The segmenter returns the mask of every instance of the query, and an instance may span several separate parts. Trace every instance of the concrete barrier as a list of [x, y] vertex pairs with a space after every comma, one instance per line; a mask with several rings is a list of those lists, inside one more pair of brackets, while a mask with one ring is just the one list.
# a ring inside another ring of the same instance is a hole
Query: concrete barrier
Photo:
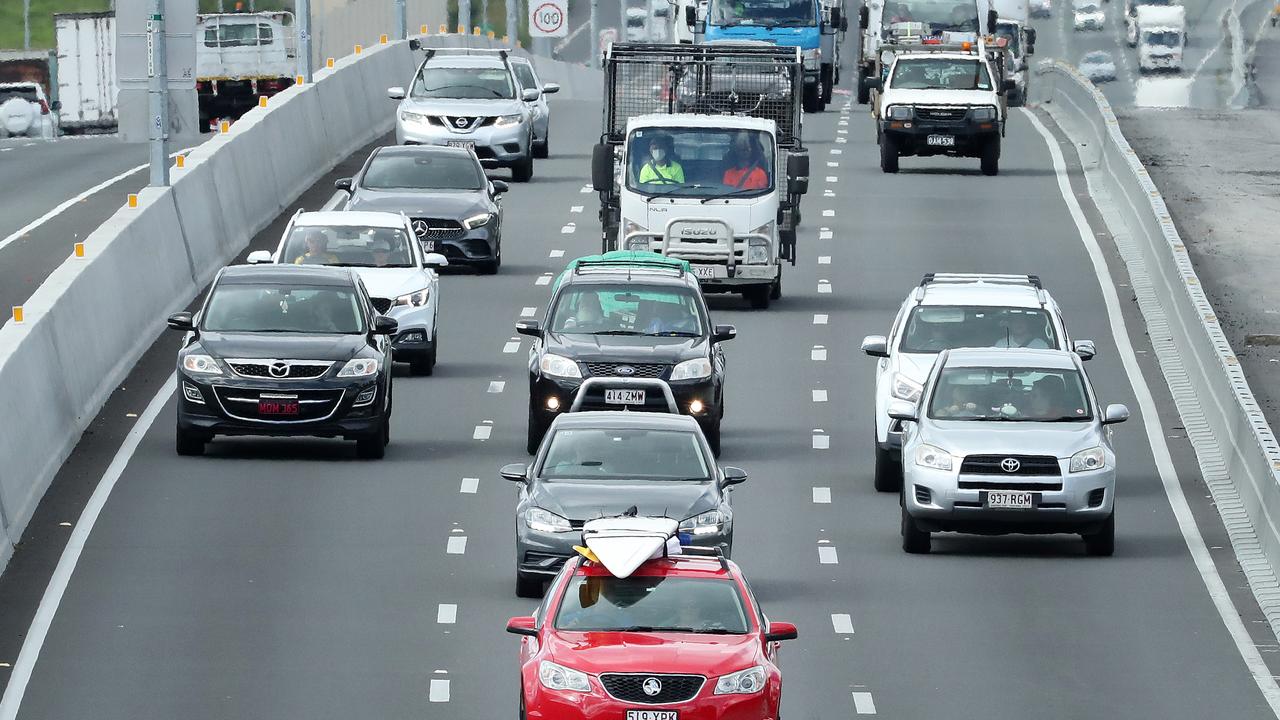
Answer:
[[[184, 168], [172, 170], [172, 187], [143, 190], [137, 208], [123, 208], [85, 239], [86, 257], [67, 259], [25, 303], [25, 322], [0, 326], [0, 570], [4, 567], [46, 488], [106, 399], [161, 332], [167, 315], [187, 306], [212, 277], [306, 189], [348, 155], [392, 130], [396, 103], [385, 96], [386, 87], [407, 84], [422, 57], [403, 42], [372, 46], [317, 72], [311, 84], [289, 88], [189, 154]], [[548, 82], [561, 82], [565, 99], [589, 99], [600, 94], [599, 72], [539, 58], [538, 69]], [[425, 36], [424, 44], [454, 47], [496, 47], [484, 37]]]
[[1041, 63], [1033, 96], [1077, 146], [1093, 198], [1105, 218], [1128, 269], [1157, 356], [1233, 547], [1259, 604], [1275, 632], [1280, 633], [1280, 585], [1274, 569], [1280, 562], [1280, 449], [1209, 302], [1159, 190], [1125, 138], [1105, 96], [1067, 64], [1056, 62]]

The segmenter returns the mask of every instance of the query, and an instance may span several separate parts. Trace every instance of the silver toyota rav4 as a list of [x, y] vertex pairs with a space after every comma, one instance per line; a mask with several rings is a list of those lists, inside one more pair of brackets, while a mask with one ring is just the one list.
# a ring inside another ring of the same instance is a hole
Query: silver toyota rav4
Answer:
[[928, 553], [931, 532], [960, 532], [980, 534], [1031, 533], [1080, 533], [1090, 555], [1111, 555], [1114, 547], [1114, 496], [1116, 465], [1110, 425], [1127, 420], [1130, 411], [1117, 403], [1100, 410], [1078, 354], [1063, 350], [993, 349], [952, 350], [941, 353], [924, 385], [918, 404], [899, 399], [890, 403], [889, 416], [903, 424], [901, 523], [903, 547], [907, 553]]
[[425, 48], [426, 57], [417, 70], [409, 89], [394, 87], [388, 89], [389, 98], [401, 100], [396, 117], [396, 139], [398, 144], [421, 144], [446, 145], [471, 149], [486, 167], [510, 167], [514, 181], [527, 182], [532, 178], [534, 158], [534, 119], [531, 104], [541, 99], [542, 90], [536, 88], [522, 89], [505, 50], [455, 50]]
[[923, 383], [940, 351], [966, 347], [1022, 347], [1073, 350], [1085, 361], [1095, 354], [1092, 341], [1072, 341], [1058, 305], [1036, 275], [929, 273], [903, 302], [887, 336], [866, 336], [861, 347], [866, 354], [879, 359], [876, 367], [875, 456], [874, 486], [878, 491], [895, 492], [901, 487], [900, 461], [901, 435], [899, 424], [888, 417], [888, 405], [895, 400], [918, 401]]

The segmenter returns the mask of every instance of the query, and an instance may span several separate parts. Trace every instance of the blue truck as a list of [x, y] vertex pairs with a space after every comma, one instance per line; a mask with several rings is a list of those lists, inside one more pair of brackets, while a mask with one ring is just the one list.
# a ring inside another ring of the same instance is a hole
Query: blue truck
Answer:
[[803, 107], [806, 112], [821, 112], [831, 100], [833, 87], [839, 82], [839, 66], [837, 52], [837, 35], [849, 27], [839, 5], [818, 0], [710, 0], [702, 14], [692, 6], [686, 6], [686, 21], [700, 42], [734, 41], [758, 41], [785, 47], [799, 47], [802, 53], [804, 73]]

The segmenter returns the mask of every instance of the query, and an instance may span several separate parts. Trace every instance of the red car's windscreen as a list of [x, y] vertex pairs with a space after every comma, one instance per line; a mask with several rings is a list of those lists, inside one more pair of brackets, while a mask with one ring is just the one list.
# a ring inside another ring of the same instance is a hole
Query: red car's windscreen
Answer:
[[586, 632], [590, 631], [683, 632], [714, 634], [745, 634], [751, 629], [742, 598], [734, 581], [703, 578], [635, 576], [624, 579], [608, 576], [576, 576], [569, 582], [555, 620], [557, 630]]

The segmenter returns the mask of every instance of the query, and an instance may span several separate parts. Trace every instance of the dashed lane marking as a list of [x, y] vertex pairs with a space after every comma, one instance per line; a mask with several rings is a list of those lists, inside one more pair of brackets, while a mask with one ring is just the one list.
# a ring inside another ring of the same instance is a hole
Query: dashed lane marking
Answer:
[[832, 198], [836, 196], [835, 191], [828, 189], [824, 191], [823, 196], [828, 198]]
[[437, 620], [437, 624], [455, 624], [457, 617], [457, 604], [450, 604], [442, 603], [438, 605]]
[[585, 194], [589, 193], [593, 191], [592, 185], [585, 185], [581, 188], [580, 193]]
[[540, 286], [544, 286], [550, 284], [553, 277], [551, 273], [544, 273], [535, 280], [535, 285]]
[[505, 381], [490, 381], [487, 392], [490, 393], [500, 393], [504, 391], [505, 387]]
[[461, 536], [452, 536], [447, 539], [447, 554], [456, 554], [460, 555], [465, 553], [467, 538], [468, 537], [459, 535]]
[[464, 477], [461, 482], [460, 489], [460, 493], [467, 494], [477, 494], [478, 488], [479, 478], [469, 477]]
[[854, 629], [850, 614], [838, 613], [839, 614], [832, 613], [831, 619], [834, 632], [837, 634], [849, 635], [854, 634]]
[[573, 234], [576, 230], [576, 224], [571, 222], [565, 225], [561, 229], [561, 234]]
[[830, 445], [830, 437], [824, 433], [821, 429], [816, 429], [812, 437], [812, 449], [823, 450], [829, 449]]
[[813, 314], [813, 325], [824, 325], [828, 324], [828, 314]]
[[833, 217], [837, 214], [834, 209], [827, 209], [822, 211], [822, 217]]
[[817, 290], [818, 294], [828, 294], [832, 293], [832, 287], [829, 281], [824, 279], [820, 279], [818, 283]]
[[812, 487], [812, 502], [816, 504], [831, 504], [831, 491], [829, 487]]
[[550, 251], [549, 258], [559, 258], [564, 256], [565, 251], [561, 249], [555, 249]]
[[492, 436], [493, 425], [478, 425], [474, 427], [473, 436], [473, 440], [486, 441]]
[[828, 391], [825, 389], [812, 389], [811, 394], [813, 403], [824, 403], [828, 401]]
[[523, 318], [530, 318], [535, 316], [537, 309], [535, 306], [526, 306], [522, 308], [520, 315]]
[[826, 163], [827, 167], [834, 168], [838, 168], [839, 166], [839, 162], [833, 161], [829, 161]]
[[831, 265], [831, 256], [822, 255], [824, 256], [818, 256], [817, 261], [819, 265]]
[[871, 693], [855, 691], [852, 695], [856, 715], [876, 715], [876, 708]]
[[521, 344], [519, 340], [513, 339], [504, 344], [503, 351], [504, 354], [516, 354], [520, 349]]
[[827, 350], [824, 346], [818, 345], [814, 345], [811, 351], [811, 361], [827, 361]]
[[434, 703], [442, 703], [449, 702], [450, 696], [450, 680], [446, 679], [433, 679], [430, 680], [428, 701]]
[[819, 234], [819, 240], [829, 240], [833, 238], [833, 231], [830, 229], [825, 227], [820, 229]]
[[826, 176], [825, 181], [829, 183], [839, 183], [839, 176]]
[[580, 205], [574, 205], [576, 206], [571, 206], [570, 211], [572, 213], [582, 213], [585, 207]]
[[842, 155], [843, 150], [836, 148], [832, 148], [829, 150], [829, 154], [834, 155]]
[[820, 564], [838, 564], [838, 556], [836, 548], [832, 546], [819, 546], [818, 549], [819, 560]]

